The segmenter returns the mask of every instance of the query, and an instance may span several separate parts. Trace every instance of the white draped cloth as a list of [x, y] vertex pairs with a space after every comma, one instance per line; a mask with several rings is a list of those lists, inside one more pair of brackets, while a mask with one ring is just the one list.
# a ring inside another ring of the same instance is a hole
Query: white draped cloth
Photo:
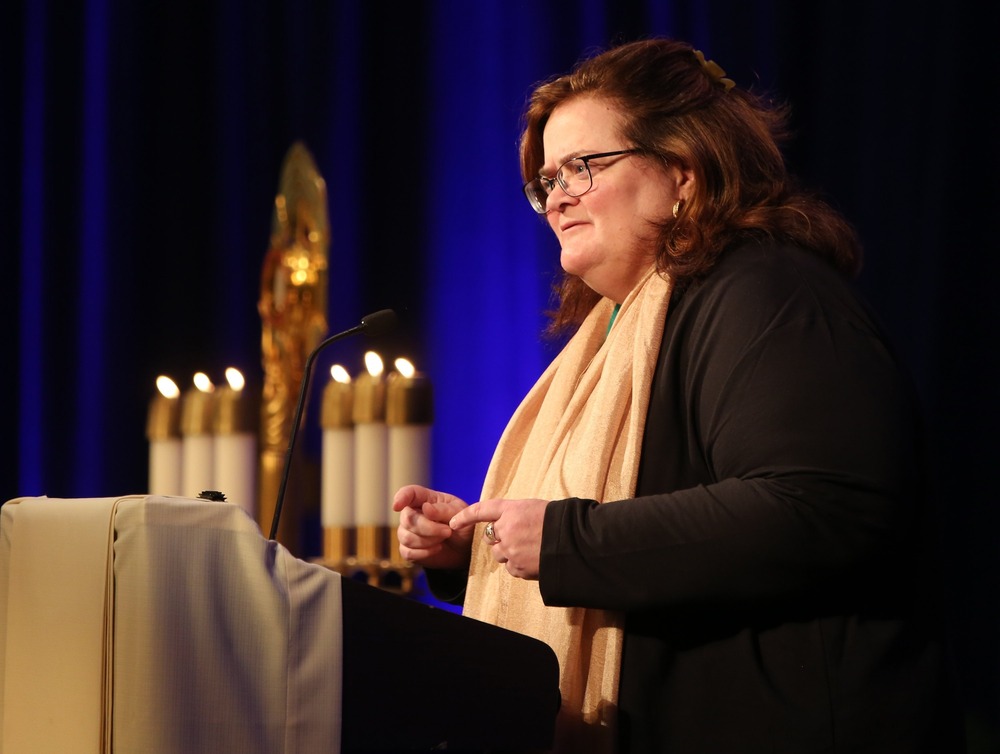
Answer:
[[74, 500], [27, 497], [10, 501], [0, 509], [0, 747], [2, 754], [138, 753], [165, 754], [216, 751], [309, 753], [340, 751], [342, 680], [341, 586], [338, 574], [297, 559], [277, 543], [265, 540], [253, 520], [236, 505], [178, 498], [133, 496]]

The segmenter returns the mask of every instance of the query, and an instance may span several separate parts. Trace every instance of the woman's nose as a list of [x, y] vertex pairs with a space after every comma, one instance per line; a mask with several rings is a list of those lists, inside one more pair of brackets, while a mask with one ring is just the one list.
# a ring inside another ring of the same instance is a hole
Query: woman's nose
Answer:
[[561, 210], [563, 206], [576, 204], [580, 198], [571, 196], [557, 183], [548, 195], [546, 201], [546, 211], [549, 212]]

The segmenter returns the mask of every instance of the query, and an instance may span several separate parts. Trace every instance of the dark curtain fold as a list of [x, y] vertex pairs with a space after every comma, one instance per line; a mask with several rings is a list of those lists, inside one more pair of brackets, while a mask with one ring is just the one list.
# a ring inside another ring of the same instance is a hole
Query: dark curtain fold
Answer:
[[[1000, 5], [969, 0], [947, 3], [646, 0], [531, 3], [500, 0], [398, 3], [220, 0], [198, 4], [28, 0], [0, 5], [0, 227], [4, 231], [0, 311], [11, 335], [0, 375], [6, 410], [0, 499], [26, 494], [85, 496], [140, 492], [146, 484], [145, 414], [157, 373], [185, 380], [198, 369], [217, 375], [232, 364], [253, 376], [260, 368], [259, 280], [281, 160], [295, 139], [307, 143], [328, 183], [332, 234], [329, 322], [341, 330], [376, 308], [396, 307], [404, 325], [383, 348], [412, 358], [435, 382], [434, 480], [473, 501], [503, 423], [553, 352], [538, 336], [557, 259], [555, 244], [521, 197], [516, 151], [520, 111], [532, 83], [567, 68], [584, 52], [616, 41], [663, 33], [692, 41], [741, 85], [767, 90], [791, 103], [796, 137], [788, 148], [789, 161], [804, 183], [821, 190], [857, 224], [868, 253], [860, 283], [912, 369], [929, 428], [929, 464], [967, 705], [983, 752], [996, 744], [1000, 702], [1000, 571], [996, 543], [1000, 512], [990, 478], [998, 454], [997, 251], [989, 223], [996, 214], [999, 159], [995, 107]], [[345, 346], [335, 358], [357, 366], [361, 347]]]

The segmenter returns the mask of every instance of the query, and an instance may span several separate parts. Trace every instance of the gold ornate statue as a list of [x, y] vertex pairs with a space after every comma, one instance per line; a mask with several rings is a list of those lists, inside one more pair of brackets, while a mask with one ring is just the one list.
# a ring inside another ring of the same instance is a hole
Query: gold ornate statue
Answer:
[[[270, 245], [264, 260], [259, 307], [262, 323], [262, 357], [264, 376], [261, 415], [261, 457], [258, 516], [261, 529], [266, 533], [270, 528], [290, 437], [293, 415], [307, 357], [327, 332], [328, 253], [330, 237], [325, 183], [305, 145], [297, 142], [291, 147], [283, 163], [278, 193], [275, 198]], [[311, 484], [301, 475], [294, 475], [288, 484], [277, 540], [301, 557], [301, 515], [307, 500], [318, 501], [317, 482]]]

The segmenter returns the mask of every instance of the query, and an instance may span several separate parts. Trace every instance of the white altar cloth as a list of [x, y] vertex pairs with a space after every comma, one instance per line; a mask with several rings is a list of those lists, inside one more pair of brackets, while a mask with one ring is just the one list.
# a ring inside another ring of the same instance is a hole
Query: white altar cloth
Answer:
[[89, 499], [19, 498], [0, 507], [0, 751], [4, 754], [98, 753], [183, 754], [227, 751], [298, 754], [340, 751], [342, 683], [341, 583], [336, 572], [294, 558], [286, 549], [262, 536], [255, 522], [238, 506], [225, 503], [152, 496]]

